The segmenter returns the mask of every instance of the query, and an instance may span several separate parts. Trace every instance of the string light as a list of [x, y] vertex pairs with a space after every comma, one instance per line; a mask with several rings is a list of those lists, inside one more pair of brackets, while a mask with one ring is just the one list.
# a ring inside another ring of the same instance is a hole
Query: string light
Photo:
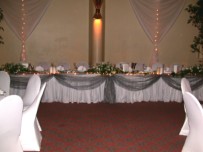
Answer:
[[156, 9], [155, 16], [155, 22], [156, 20], [155, 27], [154, 42], [154, 49], [156, 60], [157, 63], [158, 61], [158, 45], [159, 31], [159, 9]]
[[25, 23], [26, 25], [25, 20], [25, 15], [26, 17], [25, 10], [25, 5], [24, 0], [21, 0], [22, 4], [21, 2], [21, 44], [22, 42], [21, 47], [22, 47], [21, 54], [21, 59], [20, 60], [24, 62], [25, 60], [26, 62], [26, 55], [25, 40]]

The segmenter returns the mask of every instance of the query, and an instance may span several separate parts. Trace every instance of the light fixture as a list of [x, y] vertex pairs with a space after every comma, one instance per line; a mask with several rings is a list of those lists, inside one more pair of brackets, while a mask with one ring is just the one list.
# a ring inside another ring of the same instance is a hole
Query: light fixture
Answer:
[[102, 17], [100, 11], [100, 9], [96, 9], [96, 11], [93, 17], [95, 19], [101, 19]]
[[102, 5], [103, 0], [93, 0], [96, 10], [94, 15], [93, 18], [96, 19], [101, 19], [102, 17], [101, 12], [100, 14], [100, 10]]

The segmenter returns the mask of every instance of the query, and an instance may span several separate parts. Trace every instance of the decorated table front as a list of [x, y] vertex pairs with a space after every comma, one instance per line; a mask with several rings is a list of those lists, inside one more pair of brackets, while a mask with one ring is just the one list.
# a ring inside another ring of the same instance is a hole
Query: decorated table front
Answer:
[[[181, 78], [177, 78], [166, 75], [139, 75], [117, 74], [110, 76], [104, 76], [96, 74], [74, 74], [56, 74], [52, 75], [48, 74], [39, 74], [42, 81], [42, 83], [47, 82], [47, 86], [44, 93], [43, 97], [42, 102], [55, 102], [72, 103], [76, 102], [81, 103], [95, 103], [99, 102], [120, 103], [128, 102], [133, 103], [133, 102], [150, 101], [155, 102], [160, 101], [169, 102], [173, 101], [178, 102], [182, 102], [182, 95], [180, 85]], [[10, 94], [16, 94], [22, 97], [25, 91], [28, 80], [31, 75], [27, 74], [25, 75], [10, 75], [11, 81]], [[203, 101], [203, 77], [188, 77], [194, 94], [199, 100]]]
[[0, 95], [0, 101], [5, 97]]

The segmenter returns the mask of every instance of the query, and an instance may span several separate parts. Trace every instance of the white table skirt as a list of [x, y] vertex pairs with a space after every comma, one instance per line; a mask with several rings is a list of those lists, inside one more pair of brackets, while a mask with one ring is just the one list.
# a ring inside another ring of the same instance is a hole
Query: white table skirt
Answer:
[[[150, 102], [148, 101], [155, 102], [161, 101], [168, 102], [181, 102], [183, 101], [182, 92], [171, 87], [162, 80], [164, 79], [161, 78], [155, 83], [151, 86], [146, 89], [138, 91], [130, 91], [115, 84], [116, 94], [116, 102], [121, 103], [129, 103], [145, 101], [146, 102]], [[193, 94], [201, 101], [203, 101], [203, 87], [201, 87], [198, 89], [193, 91]], [[130, 79], [129, 75], [128, 77], [125, 77]]]
[[55, 102], [53, 101], [68, 103], [75, 103], [73, 102], [81, 103], [95, 103], [103, 101], [104, 95], [104, 87], [105, 83], [104, 83], [100, 86], [94, 89], [90, 90], [76, 90], [62, 85], [54, 78], [52, 78], [47, 84], [46, 90], [45, 90], [42, 102]]
[[[116, 98], [114, 102], [120, 103], [124, 103], [126, 102], [131, 103], [144, 101], [149, 102], [149, 101], [154, 102], [160, 101], [167, 102], [181, 102], [183, 101], [182, 96], [182, 92], [171, 87], [168, 84], [167, 85], [161, 77], [158, 81], [149, 87], [143, 90], [137, 91], [130, 91], [126, 89], [119, 86], [115, 83], [115, 92]], [[57, 81], [55, 77], [54, 77], [49, 80], [48, 80], [46, 88], [44, 94], [42, 98], [42, 102], [49, 102], [49, 103], [53, 102], [74, 103], [96, 103], [104, 101], [104, 99], [105, 93], [104, 95], [105, 82], [103, 83], [98, 87], [94, 89], [88, 90], [79, 90], [73, 89], [63, 85]], [[203, 86], [202, 86], [196, 90], [193, 91], [193, 94], [201, 101], [203, 101]], [[25, 93], [25, 89], [18, 89], [10, 88], [10, 94], [16, 94], [22, 97], [23, 97], [24, 93]], [[125, 76], [125, 78], [130, 79], [136, 79], [136, 77], [130, 76]], [[94, 75], [79, 75], [85, 77], [87, 76], [90, 77], [94, 77]]]
[[[42, 102], [56, 102], [71, 103], [75, 103], [73, 102], [80, 103], [97, 103], [103, 101], [104, 97], [104, 89], [105, 83], [102, 84], [98, 87], [94, 89], [88, 90], [77, 90], [61, 85], [54, 77], [48, 81], [47, 84], [47, 85], [42, 98]], [[10, 88], [10, 94], [16, 94], [22, 97], [24, 96], [25, 90], [26, 89], [18, 89]], [[86, 75], [89, 76], [91, 75]]]
[[127, 102], [129, 103], [145, 101], [147, 102], [150, 101], [155, 102], [160, 101], [169, 102], [171, 101], [182, 102], [182, 95], [181, 91], [174, 89], [166, 84], [162, 79], [159, 79], [158, 81], [151, 86], [146, 89], [138, 91], [130, 91], [121, 87], [117, 85], [115, 85], [116, 91], [116, 101], [119, 103], [123, 103]]

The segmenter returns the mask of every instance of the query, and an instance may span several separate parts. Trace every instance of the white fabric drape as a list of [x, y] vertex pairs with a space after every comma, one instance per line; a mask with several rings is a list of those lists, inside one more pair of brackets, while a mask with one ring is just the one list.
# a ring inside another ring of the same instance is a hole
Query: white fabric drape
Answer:
[[[175, 22], [181, 11], [185, 3], [185, 0], [129, 0], [132, 7], [137, 18], [148, 37], [154, 45], [154, 51], [157, 51], [158, 45]], [[156, 55], [156, 53], [153, 54]]]
[[8, 25], [21, 41], [23, 45], [25, 42], [31, 34], [40, 21], [45, 12], [49, 5], [51, 1], [52, 0], [0, 0], [0, 5], [3, 11], [4, 17], [5, 20]]

